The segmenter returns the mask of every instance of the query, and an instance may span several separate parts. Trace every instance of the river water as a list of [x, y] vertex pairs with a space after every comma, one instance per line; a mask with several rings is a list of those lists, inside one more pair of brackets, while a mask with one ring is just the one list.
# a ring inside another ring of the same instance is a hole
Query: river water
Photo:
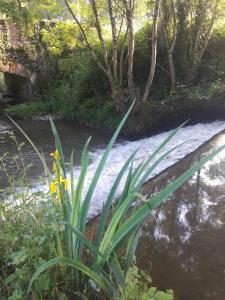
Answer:
[[[161, 289], [173, 289], [177, 300], [221, 300], [225, 299], [225, 259], [224, 259], [225, 247], [225, 151], [223, 151], [212, 160], [206, 164], [189, 180], [183, 185], [163, 204], [154, 212], [152, 217], [148, 218], [144, 226], [137, 253], [137, 261], [139, 266], [147, 271], [149, 271], [153, 279], [153, 284]], [[191, 166], [191, 165], [213, 149], [225, 143], [225, 131], [213, 139], [210, 143], [206, 144], [196, 152], [164, 172], [144, 186], [144, 193], [150, 197], [167, 185], [171, 180], [180, 175]]]
[[[221, 169], [218, 164], [223, 160], [223, 156], [219, 156], [219, 160], [215, 160], [201, 171], [201, 176], [194, 176], [182, 189], [175, 193], [173, 201], [169, 201], [156, 212], [155, 223], [149, 218], [139, 248], [139, 262], [149, 270], [152, 263], [152, 275], [154, 283], [161, 288], [171, 288], [175, 290], [176, 299], [183, 300], [225, 299], [224, 279], [225, 275], [225, 265], [222, 260], [225, 252], [225, 234], [223, 226], [225, 208], [224, 204], [224, 178]], [[167, 132], [135, 141], [118, 140], [110, 155], [95, 192], [89, 213], [90, 218], [99, 213], [119, 170], [127, 158], [135, 149], [139, 149], [135, 161], [135, 166], [147, 157], [170, 133]], [[108, 141], [110, 137], [97, 131], [86, 127], [60, 121], [56, 121], [56, 125], [60, 134], [67, 162], [73, 148], [75, 148], [75, 178], [79, 173], [79, 161], [84, 143], [88, 137], [92, 135], [91, 154], [91, 163], [89, 167], [85, 184], [86, 190], [102, 155], [104, 146]], [[174, 153], [168, 156], [156, 170], [150, 175], [153, 177], [177, 162], [196, 149], [202, 144], [219, 132], [225, 129], [225, 122], [218, 121], [208, 124], [198, 124], [182, 128], [168, 145], [165, 151], [184, 141], [189, 141]], [[52, 161], [49, 155], [54, 149], [54, 143], [48, 121], [19, 121], [19, 125], [24, 129], [38, 147], [42, 150], [46, 157], [48, 163], [51, 167]], [[5, 161], [8, 173], [17, 175], [17, 167], [13, 159], [18, 152], [10, 135], [13, 130], [19, 143], [26, 139], [14, 128], [7, 119], [0, 119], [0, 157], [8, 151]], [[43, 177], [43, 172], [41, 164], [31, 146], [26, 143], [22, 150], [25, 164], [33, 163], [30, 174], [35, 190], [44, 189], [39, 176]], [[172, 173], [166, 172], [167, 176], [160, 181], [154, 181], [148, 189], [154, 192], [182, 172], [178, 164], [174, 167], [169, 169]], [[7, 179], [4, 172], [0, 172], [0, 183], [1, 187], [7, 186]], [[217, 144], [225, 143], [225, 139], [218, 140]], [[123, 186], [118, 189], [118, 197]], [[187, 162], [182, 168], [189, 167]], [[197, 157], [188, 163], [193, 163]], [[207, 174], [212, 171], [212, 176]], [[212, 185], [212, 180], [216, 184]]]

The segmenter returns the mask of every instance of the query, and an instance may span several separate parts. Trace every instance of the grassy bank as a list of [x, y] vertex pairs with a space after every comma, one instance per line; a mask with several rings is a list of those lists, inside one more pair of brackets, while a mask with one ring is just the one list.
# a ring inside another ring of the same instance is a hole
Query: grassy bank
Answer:
[[[172, 128], [189, 119], [193, 122], [209, 121], [213, 120], [210, 116], [212, 107], [214, 110], [214, 119], [222, 117], [225, 106], [225, 81], [220, 80], [212, 83], [203, 82], [196, 86], [188, 87], [182, 86], [178, 88], [176, 94], [171, 96], [169, 95], [163, 99], [157, 98], [143, 106], [138, 113], [132, 115], [122, 132], [130, 136], [136, 135], [141, 136], [156, 131], [165, 130]], [[73, 90], [70, 86], [65, 87], [61, 81], [62, 85], [54, 88], [45, 90], [42, 95], [34, 101], [13, 106], [6, 109], [6, 111], [12, 118], [34, 118], [49, 114], [58, 114], [64, 119], [78, 121], [79, 123], [88, 125], [92, 127], [100, 128], [111, 132], [115, 129], [121, 116], [118, 113], [112, 101], [103, 96], [95, 97], [87, 99], [80, 99], [75, 93], [73, 96]]]

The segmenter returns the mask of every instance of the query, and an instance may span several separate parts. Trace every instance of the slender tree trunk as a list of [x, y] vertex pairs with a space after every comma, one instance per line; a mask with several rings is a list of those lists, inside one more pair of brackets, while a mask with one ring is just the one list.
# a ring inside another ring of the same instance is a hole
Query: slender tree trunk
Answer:
[[133, 20], [133, 16], [135, 1], [129, 0], [124, 0], [124, 4], [125, 8], [127, 21], [128, 39], [128, 69], [127, 73], [128, 79], [128, 89], [131, 96], [132, 97], [134, 91], [133, 72], [134, 49], [135, 40], [134, 35]]
[[112, 56], [113, 72], [113, 76], [116, 82], [117, 80], [118, 82], [118, 58], [117, 41], [116, 23], [116, 19], [114, 15], [113, 16], [112, 0], [107, 0], [108, 6], [109, 15], [111, 24], [112, 38]]
[[148, 78], [143, 95], [142, 100], [143, 103], [146, 103], [151, 89], [154, 77], [156, 65], [157, 51], [157, 29], [160, 4], [160, 0], [155, 0], [155, 4], [153, 21], [152, 30], [152, 48], [151, 61], [151, 65], [149, 74]]
[[176, 74], [174, 65], [173, 60], [173, 50], [171, 53], [169, 50], [168, 55], [169, 66], [170, 76], [170, 94], [173, 94], [175, 92], [176, 86]]
[[112, 79], [112, 78], [109, 73], [107, 69], [101, 62], [97, 57], [97, 56], [94, 50], [88, 40], [84, 30], [81, 23], [76, 15], [71, 8], [68, 1], [66, 0], [64, 0], [67, 7], [75, 22], [80, 30], [81, 34], [82, 37], [84, 41], [91, 53], [94, 60], [99, 67], [104, 73], [108, 78], [110, 82]]
[[102, 31], [100, 23], [97, 9], [96, 2], [95, 0], [89, 0], [89, 1], [91, 5], [95, 20], [95, 26], [98, 36], [103, 53], [103, 55], [105, 63], [108, 73], [111, 73], [110, 65], [108, 57], [108, 53], [106, 48], [104, 39], [102, 33]]
[[[160, 10], [160, 12], [162, 27], [163, 34], [167, 51], [169, 68], [170, 84], [170, 94], [172, 94], [175, 92], [176, 84], [176, 74], [174, 65], [173, 56], [176, 41], [177, 31], [177, 19], [176, 14], [175, 5], [173, 0], [171, 0], [170, 7], [168, 7], [167, 2], [163, 1], [162, 4], [162, 10]], [[170, 37], [170, 28], [169, 23], [172, 23], [172, 37]], [[171, 17], [172, 15], [172, 19], [171, 21]]]
[[207, 10], [207, 0], [204, 4], [204, 6], [202, 9], [200, 17], [199, 15], [199, 20], [197, 20], [197, 35], [195, 39], [194, 45], [191, 49], [190, 56], [190, 68], [187, 80], [189, 82], [193, 81], [193, 80], [195, 76], [199, 65], [201, 61], [206, 48], [210, 39], [214, 24], [217, 17], [219, 0], [216, 0], [213, 9], [211, 13], [212, 14], [211, 19], [206, 32], [202, 32], [202, 30], [206, 30], [206, 28], [204, 28], [204, 19], [206, 18]]
[[128, 31], [126, 31], [123, 41], [120, 55], [119, 68], [119, 82], [121, 87], [123, 83], [123, 74], [124, 64], [124, 60], [125, 44], [127, 37], [127, 35]]
[[176, 84], [176, 73], [174, 65], [173, 56], [175, 46], [177, 35], [177, 17], [176, 12], [175, 5], [173, 0], [171, 0], [171, 11], [173, 18], [173, 33], [171, 45], [168, 51], [168, 57], [169, 63], [170, 75], [171, 81], [170, 94], [172, 94], [175, 92]]

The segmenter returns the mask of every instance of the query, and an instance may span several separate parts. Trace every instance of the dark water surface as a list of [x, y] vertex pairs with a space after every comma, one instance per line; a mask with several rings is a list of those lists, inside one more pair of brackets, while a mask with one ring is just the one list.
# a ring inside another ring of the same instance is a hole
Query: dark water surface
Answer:
[[[138, 263], [141, 267], [150, 272], [153, 279], [153, 283], [159, 288], [164, 289], [173, 289], [175, 293], [175, 299], [180, 300], [225, 300], [225, 152], [223, 152], [212, 161], [208, 163], [195, 175], [172, 195], [168, 201], [162, 205], [154, 214], [154, 216], [149, 218], [144, 227], [142, 237], [139, 244], [137, 256]], [[159, 176], [145, 185], [144, 190], [149, 195], [153, 195], [174, 179], [206, 153], [217, 146], [225, 143], [225, 134], [222, 134], [217, 137], [209, 144], [203, 147], [193, 155], [192, 155], [170, 168]]]
[[[37, 155], [32, 147], [22, 134], [18, 131], [12, 123], [4, 117], [0, 115], [0, 157], [7, 153], [4, 160], [7, 170], [10, 175], [18, 175], [17, 166], [14, 159], [18, 154], [17, 146], [11, 137], [10, 138], [12, 131], [16, 137], [18, 144], [25, 142], [25, 145], [23, 146], [21, 151], [23, 156], [24, 164], [27, 165], [31, 163], [34, 164], [29, 173], [29, 177], [34, 180], [43, 174], [43, 167]], [[55, 124], [59, 133], [63, 147], [65, 156], [68, 162], [70, 159], [71, 152], [74, 148], [74, 159], [75, 165], [79, 165], [83, 147], [87, 139], [92, 135], [92, 139], [90, 145], [90, 149], [94, 151], [95, 149], [102, 148], [108, 141], [110, 137], [108, 135], [93, 129], [73, 123], [70, 123], [62, 121], [55, 121]], [[38, 120], [34, 121], [30, 120], [20, 120], [16, 122], [27, 134], [38, 148], [38, 149], [44, 153], [47, 163], [51, 168], [52, 160], [49, 154], [55, 150], [53, 135], [52, 134], [49, 121]], [[4, 172], [0, 172], [0, 183], [1, 187], [6, 186], [8, 182]]]

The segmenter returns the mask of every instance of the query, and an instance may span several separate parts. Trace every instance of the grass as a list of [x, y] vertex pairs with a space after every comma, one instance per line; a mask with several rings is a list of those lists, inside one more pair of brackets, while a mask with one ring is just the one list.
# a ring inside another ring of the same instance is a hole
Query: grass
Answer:
[[[136, 249], [140, 235], [142, 225], [151, 212], [163, 202], [204, 164], [225, 148], [225, 146], [221, 146], [199, 161], [195, 163], [192, 167], [170, 183], [166, 187], [148, 200], [140, 194], [141, 187], [155, 169], [167, 156], [179, 147], [184, 146], [185, 143], [177, 145], [165, 153], [160, 152], [165, 146], [176, 134], [182, 126], [173, 131], [154, 152], [134, 169], [133, 164], [137, 148], [125, 162], [118, 175], [105, 202], [96, 232], [95, 237], [91, 240], [87, 238], [88, 211], [94, 192], [111, 150], [133, 107], [134, 102], [123, 118], [102, 155], [100, 162], [95, 171], [91, 182], [85, 195], [82, 194], [90, 158], [88, 148], [90, 140], [89, 138], [84, 147], [81, 159], [81, 168], [77, 186], [74, 188], [73, 159], [73, 153], [71, 154], [70, 167], [70, 176], [68, 177], [66, 170], [66, 164], [59, 136], [52, 120], [50, 120], [53, 134], [55, 139], [55, 151], [51, 154], [53, 159], [53, 174], [47, 169], [44, 158], [26, 134], [13, 122], [25, 135], [39, 156], [42, 162], [49, 180], [49, 193], [51, 200], [50, 215], [54, 216], [54, 226], [55, 254], [38, 265], [30, 280], [26, 297], [33, 297], [36, 285], [47, 274], [52, 274], [50, 270], [57, 270], [57, 277], [70, 288], [72, 293], [86, 296], [84, 291], [88, 291], [88, 298], [93, 299], [97, 298], [122, 299], [132, 299], [131, 295], [127, 298], [126, 291], [128, 277], [133, 267]], [[126, 181], [121, 195], [115, 204], [114, 200], [119, 184], [125, 175]], [[137, 199], [141, 200], [141, 204], [132, 211], [132, 206]], [[152, 299], [159, 299], [156, 290], [152, 290]], [[5, 284], [9, 285], [13, 277], [6, 279]], [[166, 293], [167, 298], [161, 299], [171, 299], [171, 294]], [[157, 161], [153, 161], [157, 156]], [[129, 216], [126, 214], [130, 210]]]

